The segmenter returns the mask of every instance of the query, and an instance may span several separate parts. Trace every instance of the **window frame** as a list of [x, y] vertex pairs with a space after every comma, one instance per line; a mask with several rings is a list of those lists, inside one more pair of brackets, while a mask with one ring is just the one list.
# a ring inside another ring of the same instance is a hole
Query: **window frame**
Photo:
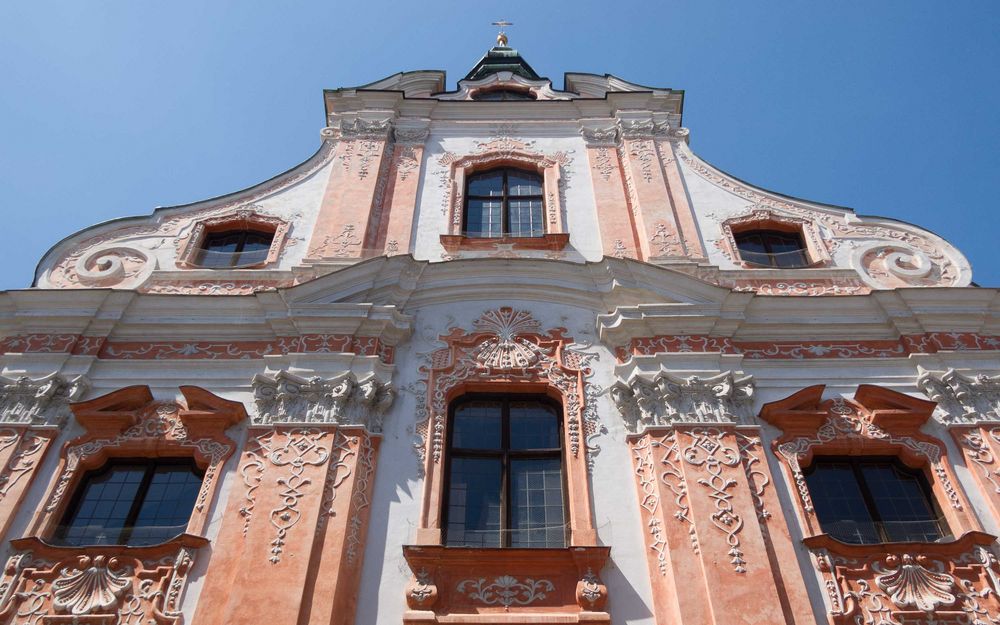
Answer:
[[[448, 549], [488, 548], [509, 549], [565, 548], [570, 546], [571, 540], [569, 528], [570, 505], [567, 480], [566, 456], [565, 452], [563, 406], [547, 394], [505, 393], [467, 393], [458, 396], [449, 403], [447, 427], [447, 443], [443, 464], [444, 474], [441, 510], [441, 544]], [[479, 401], [502, 401], [501, 426], [501, 450], [490, 450], [460, 449], [458, 456], [468, 458], [499, 458], [501, 463], [501, 526], [498, 530], [500, 536], [499, 547], [479, 547], [467, 545], [449, 545], [448, 534], [452, 469], [452, 461], [455, 456], [454, 437], [455, 412], [461, 405]], [[558, 458], [560, 462], [560, 473], [564, 524], [563, 541], [561, 545], [540, 547], [514, 547], [510, 546], [513, 529], [511, 525], [512, 512], [510, 482], [511, 457], [524, 459], [547, 458]], [[510, 450], [510, 404], [517, 402], [534, 402], [552, 407], [557, 423], [557, 438], [559, 445], [557, 450]]]
[[[141, 456], [114, 456], [108, 458], [103, 464], [85, 471], [76, 482], [73, 494], [50, 534], [50, 538], [59, 545], [82, 548], [91, 545], [87, 543], [77, 545], [66, 542], [65, 533], [68, 518], [77, 511], [82, 502], [89, 480], [102, 475], [117, 466], [130, 465], [145, 465], [145, 473], [116, 542], [103, 543], [108, 546], [137, 546], [129, 543], [133, 532], [136, 528], [135, 523], [147, 496], [156, 469], [161, 466], [176, 466], [187, 465], [201, 480], [199, 491], [204, 484], [206, 469], [199, 466], [197, 460], [192, 456], [145, 457]], [[192, 503], [187, 522], [179, 534], [184, 534], [197, 504], [197, 496]], [[161, 542], [166, 542], [175, 537], [170, 537]]]
[[[545, 220], [545, 213], [546, 209], [544, 197], [545, 189], [545, 179], [544, 174], [533, 170], [507, 165], [503, 165], [496, 167], [475, 171], [466, 177], [462, 210], [462, 235], [471, 239], [501, 240], [510, 238], [519, 239], [542, 239], [547, 234]], [[501, 230], [499, 236], [470, 235], [469, 229], [470, 201], [497, 201], [501, 202]], [[536, 201], [540, 202], [540, 234], [526, 236], [522, 234], [514, 235], [510, 230], [510, 203], [512, 198], [516, 200]], [[470, 186], [476, 177], [495, 173], [502, 172], [503, 179], [502, 186], [502, 194], [498, 196], [490, 196], [474, 195], [470, 193]], [[540, 193], [536, 195], [522, 195], [514, 196], [510, 195], [508, 179], [511, 172], [537, 177]]]
[[[198, 246], [193, 263], [199, 267], [206, 269], [237, 269], [258, 266], [263, 263], [267, 262], [267, 258], [274, 243], [276, 233], [272, 230], [244, 226], [206, 231]], [[213, 251], [206, 247], [214, 237], [220, 238], [239, 234], [240, 238], [236, 249], [232, 252], [220, 252], [231, 254], [230, 263], [226, 265], [205, 265], [206, 254]], [[248, 242], [248, 235], [262, 235], [270, 237], [267, 247], [267, 252], [262, 259], [246, 263], [238, 262], [244, 253], [244, 249]]]
[[[175, 265], [178, 269], [212, 271], [232, 271], [238, 269], [257, 269], [272, 266], [277, 262], [290, 232], [291, 224], [283, 219], [260, 212], [260, 207], [252, 205], [218, 217], [190, 221], [190, 231], [178, 240], [178, 253]], [[205, 240], [210, 234], [235, 230], [245, 230], [272, 233], [271, 244], [266, 257], [259, 262], [237, 267], [206, 267], [199, 264], [200, 258]]]
[[[810, 464], [802, 469], [802, 474], [807, 480], [821, 462], [849, 464], [865, 505], [879, 539], [878, 543], [845, 543], [849, 544], [891, 544], [903, 542], [928, 542], [926, 541], [894, 541], [890, 539], [875, 498], [860, 466], [867, 463], [889, 465], [894, 469], [916, 477], [921, 493], [935, 517], [927, 521], [937, 526], [939, 536], [935, 541], [953, 536], [946, 517], [934, 493], [924, 467], [910, 467], [896, 455], [827, 455], [815, 454], [811, 460]], [[828, 535], [823, 523], [817, 514], [817, 518], [821, 530]], [[816, 494], [810, 491], [811, 498], [816, 502]]]
[[[785, 230], [773, 228], [751, 228], [733, 232], [733, 236], [740, 259], [744, 262], [757, 267], [767, 267], [777, 269], [802, 269], [810, 266], [809, 252], [801, 232], [797, 230]], [[794, 239], [798, 246], [797, 250], [802, 262], [793, 266], [783, 266], [777, 263], [776, 255], [790, 253], [789, 251], [783, 252], [772, 252], [772, 242], [770, 238], [779, 238]], [[740, 247], [742, 238], [757, 235], [765, 249], [765, 252], [749, 252]], [[756, 256], [765, 256], [770, 261], [766, 264], [747, 258], [745, 254]]]

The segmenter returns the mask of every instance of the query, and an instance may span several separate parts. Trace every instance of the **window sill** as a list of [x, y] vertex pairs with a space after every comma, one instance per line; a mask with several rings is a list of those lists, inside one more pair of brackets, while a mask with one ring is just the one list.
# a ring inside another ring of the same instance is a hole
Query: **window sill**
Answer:
[[89, 556], [124, 557], [132, 557], [140, 559], [155, 558], [176, 553], [179, 548], [195, 549], [210, 544], [207, 538], [185, 533], [164, 542], [152, 545], [135, 546], [131, 545], [95, 545], [85, 546], [57, 545], [49, 543], [39, 537], [29, 537], [11, 540], [10, 544], [17, 550], [31, 551], [36, 557], [43, 557], [47, 559], [56, 559], [80, 555]]
[[598, 576], [608, 560], [610, 546], [574, 546], [562, 548], [488, 548], [446, 547], [438, 545], [408, 545], [403, 547], [403, 554], [415, 576], [405, 592], [409, 609], [404, 615], [404, 623], [435, 622], [444, 614], [449, 623], [482, 622], [483, 613], [495, 618], [489, 622], [524, 622], [525, 615], [545, 615], [546, 620], [554, 618], [562, 622], [610, 623], [609, 615], [602, 611], [607, 600], [607, 590]]
[[512, 245], [514, 250], [546, 250], [557, 251], [562, 250], [569, 244], [569, 233], [550, 233], [539, 237], [512, 237], [508, 236], [491, 238], [485, 237], [470, 237], [463, 235], [440, 235], [440, 242], [447, 252], [453, 252], [461, 250], [479, 250], [490, 251], [495, 250], [497, 245]]

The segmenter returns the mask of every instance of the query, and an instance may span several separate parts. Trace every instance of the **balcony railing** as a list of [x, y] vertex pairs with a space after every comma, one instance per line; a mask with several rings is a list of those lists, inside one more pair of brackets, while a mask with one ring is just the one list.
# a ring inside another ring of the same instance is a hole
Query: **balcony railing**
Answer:
[[762, 267], [777, 268], [803, 268], [808, 267], [810, 263], [805, 250], [794, 250], [786, 252], [772, 253], [747, 251], [741, 249], [739, 252], [741, 260], [749, 264]]

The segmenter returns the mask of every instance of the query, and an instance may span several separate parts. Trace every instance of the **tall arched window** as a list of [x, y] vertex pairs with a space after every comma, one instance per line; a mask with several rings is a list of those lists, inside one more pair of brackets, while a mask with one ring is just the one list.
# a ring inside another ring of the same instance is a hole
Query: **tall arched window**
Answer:
[[544, 397], [468, 395], [458, 400], [452, 405], [449, 423], [445, 512], [445, 544], [449, 546], [480, 547], [563, 547], [566, 543], [565, 505], [563, 484], [561, 411], [558, 405]]
[[481, 238], [522, 237], [540, 237], [545, 235], [543, 216], [543, 178], [538, 172], [509, 168], [498, 168], [468, 176], [466, 187], [463, 228], [465, 236]]

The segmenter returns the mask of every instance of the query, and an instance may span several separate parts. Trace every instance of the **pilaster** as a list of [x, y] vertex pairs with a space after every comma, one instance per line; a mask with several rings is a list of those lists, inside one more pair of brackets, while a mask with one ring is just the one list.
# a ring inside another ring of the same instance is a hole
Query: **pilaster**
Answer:
[[626, 187], [619, 152], [620, 138], [617, 126], [612, 124], [612, 120], [603, 120], [612, 125], [587, 125], [580, 131], [586, 143], [596, 206], [599, 220], [604, 256], [641, 259], [635, 222], [626, 193]]
[[753, 423], [750, 408], [754, 389], [751, 377], [726, 372], [707, 378], [678, 378], [665, 373], [649, 377], [635, 375], [627, 382], [619, 382], [610, 391], [625, 419], [632, 456], [641, 516], [644, 524], [656, 622], [741, 623], [810, 623], [813, 618], [777, 497], [761, 443], [760, 429]]
[[328, 129], [337, 141], [334, 163], [310, 243], [306, 261], [331, 260], [356, 260], [366, 257], [366, 245], [370, 244], [379, 225], [392, 156], [392, 118], [369, 120], [358, 118], [351, 122], [341, 121], [339, 128]]
[[300, 378], [284, 371], [272, 376], [257, 375], [253, 381], [257, 408], [237, 470], [240, 479], [231, 494], [202, 596], [225, 599], [199, 603], [194, 622], [220, 625], [232, 623], [279, 625], [322, 624], [350, 625], [354, 620], [380, 435], [381, 415], [394, 396], [388, 385], [374, 378], [359, 380], [349, 373], [328, 380]]
[[69, 403], [81, 397], [89, 387], [87, 380], [81, 376], [69, 381], [56, 373], [34, 381], [27, 377], [11, 379], [0, 376], [0, 536], [5, 536], [37, 469], [70, 413]]
[[395, 141], [393, 147], [392, 163], [384, 202], [385, 208], [377, 228], [374, 247], [384, 250], [385, 255], [405, 254], [409, 252], [413, 226], [416, 221], [416, 202], [425, 149], [425, 143], [429, 134], [428, 122], [423, 120], [419, 123], [399, 123], [394, 130]]

